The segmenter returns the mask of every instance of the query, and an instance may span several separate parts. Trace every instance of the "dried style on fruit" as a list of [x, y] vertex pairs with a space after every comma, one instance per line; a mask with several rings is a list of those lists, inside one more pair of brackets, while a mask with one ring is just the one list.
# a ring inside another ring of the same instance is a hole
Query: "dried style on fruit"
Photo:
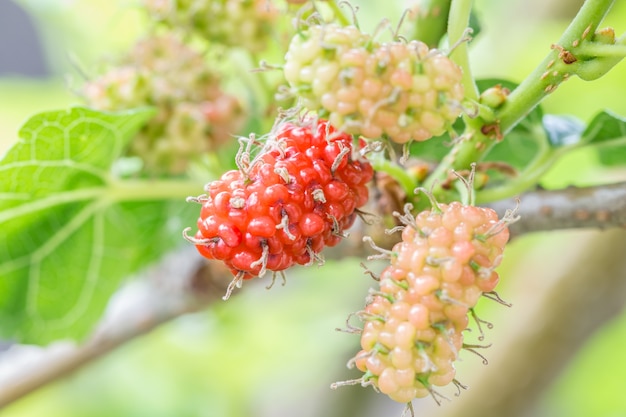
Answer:
[[502, 302], [493, 291], [500, 277], [494, 270], [501, 262], [503, 250], [509, 236], [507, 225], [510, 215], [500, 220], [494, 210], [454, 202], [449, 204], [435, 204], [431, 210], [422, 211], [414, 217], [407, 208], [402, 216], [397, 214], [404, 225], [396, 229], [402, 231], [402, 240], [390, 251], [383, 251], [383, 257], [390, 257], [390, 264], [380, 275], [378, 288], [370, 292], [367, 307], [357, 314], [365, 323], [361, 335], [361, 350], [349, 363], [365, 373], [362, 378], [333, 385], [353, 384], [372, 385], [395, 401], [407, 403], [414, 399], [434, 394], [433, 387], [454, 383], [459, 387], [463, 387], [455, 378], [455, 362], [461, 349], [472, 350], [480, 346], [463, 344], [463, 331], [467, 328], [470, 314], [475, 318], [479, 327], [481, 323], [473, 310], [480, 297], [484, 295]]

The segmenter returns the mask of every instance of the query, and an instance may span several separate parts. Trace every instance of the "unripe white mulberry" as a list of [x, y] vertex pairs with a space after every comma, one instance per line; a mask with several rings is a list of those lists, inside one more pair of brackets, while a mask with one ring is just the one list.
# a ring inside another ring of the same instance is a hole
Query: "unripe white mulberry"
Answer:
[[176, 175], [185, 172], [191, 159], [198, 155], [216, 148], [229, 139], [238, 128], [241, 121], [242, 109], [238, 99], [222, 91], [218, 75], [209, 69], [204, 57], [173, 36], [158, 36], [139, 40], [118, 65], [102, 76], [87, 83], [83, 89], [83, 95], [88, 105], [100, 110], [120, 110], [149, 105], [156, 107], [157, 113], [130, 144], [129, 154], [142, 157], [145, 172], [153, 175], [170, 174]]
[[175, 1], [153, 0], [143, 0], [143, 4], [150, 17], [172, 28], [196, 34], [212, 42], [231, 47], [242, 47], [251, 51], [259, 51], [265, 49], [270, 40], [270, 36], [274, 31], [274, 26], [279, 15], [278, 10], [271, 0], [181, 0]]
[[455, 379], [455, 362], [461, 349], [468, 346], [463, 344], [463, 332], [468, 326], [468, 318], [482, 293], [492, 293], [500, 277], [494, 270], [500, 263], [504, 246], [508, 239], [507, 220], [499, 220], [494, 210], [455, 203], [439, 204], [431, 210], [424, 211], [414, 217], [408, 213], [399, 217], [405, 224], [402, 234], [402, 241], [396, 244], [390, 253], [390, 263], [381, 274], [378, 288], [371, 291], [367, 307], [357, 314], [364, 322], [361, 338], [361, 350], [351, 362], [365, 374], [361, 379], [349, 382], [373, 385], [395, 401], [406, 402], [433, 393], [433, 386], [444, 386], [453, 382], [460, 386]]
[[461, 69], [446, 56], [436, 50], [430, 50], [424, 43], [417, 41], [380, 43], [353, 26], [342, 27], [336, 24], [312, 25], [307, 29], [299, 32], [293, 37], [285, 58], [284, 75], [290, 86], [305, 108], [317, 111], [334, 125], [348, 133], [361, 135], [372, 139], [386, 137], [397, 143], [405, 143], [412, 140], [420, 141], [443, 134], [447, 128], [461, 113], [460, 103], [464, 96], [461, 81], [462, 76]]

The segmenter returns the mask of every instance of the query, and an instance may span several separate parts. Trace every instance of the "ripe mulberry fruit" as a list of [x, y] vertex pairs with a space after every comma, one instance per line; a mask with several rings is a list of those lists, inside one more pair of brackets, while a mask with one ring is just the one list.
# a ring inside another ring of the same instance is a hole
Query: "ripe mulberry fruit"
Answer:
[[206, 184], [206, 194], [192, 200], [203, 204], [197, 224], [198, 230], [194, 237], [188, 237], [206, 258], [222, 260], [235, 276], [228, 293], [243, 280], [263, 275], [267, 271], [282, 271], [295, 264], [306, 265], [321, 259], [319, 254], [325, 246], [335, 246], [353, 223], [357, 214], [355, 210], [368, 201], [367, 183], [373, 176], [372, 166], [355, 152], [350, 135], [337, 131], [327, 121], [297, 123], [282, 122], [259, 149], [252, 148], [259, 140], [253, 139], [243, 143], [237, 159], [240, 169], [227, 172], [219, 179]]
[[340, 130], [374, 139], [384, 137], [398, 143], [421, 141], [443, 134], [447, 128], [461, 113], [460, 103], [463, 98], [462, 76], [461, 69], [445, 55], [419, 41], [379, 43], [353, 26], [342, 27], [335, 24], [312, 25], [293, 37], [285, 57], [284, 75], [294, 93], [300, 97], [303, 106], [318, 112]]
[[361, 351], [349, 362], [365, 374], [358, 380], [336, 383], [333, 387], [353, 383], [372, 385], [395, 401], [407, 403], [414, 399], [434, 394], [433, 386], [443, 386], [453, 383], [459, 387], [463, 387], [455, 378], [455, 362], [461, 349], [472, 350], [479, 346], [463, 344], [463, 333], [469, 322], [468, 315], [473, 315], [480, 327], [480, 322], [473, 309], [482, 294], [501, 301], [493, 291], [499, 279], [498, 273], [494, 271], [501, 261], [503, 250], [509, 235], [507, 227], [511, 214], [500, 221], [493, 209], [464, 205], [455, 202], [448, 204], [436, 204], [432, 210], [423, 211], [414, 218], [406, 208], [404, 215], [397, 215], [404, 224], [402, 231], [402, 241], [396, 244], [391, 251], [384, 251], [390, 258], [390, 263], [380, 275], [379, 288], [371, 291], [367, 306], [357, 314], [365, 323], [361, 333]]

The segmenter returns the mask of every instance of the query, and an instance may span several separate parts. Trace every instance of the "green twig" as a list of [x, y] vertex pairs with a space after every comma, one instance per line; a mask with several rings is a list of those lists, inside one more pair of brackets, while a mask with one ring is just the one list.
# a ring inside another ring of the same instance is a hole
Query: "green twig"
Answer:
[[613, 45], [596, 43], [590, 42], [592, 43], [585, 43], [578, 48], [577, 47], [577, 52], [583, 55], [598, 57], [611, 57], [622, 58], [626, 57], [626, 45], [622, 45], [614, 44]]
[[203, 192], [203, 185], [193, 181], [185, 180], [109, 180], [108, 187], [103, 188], [106, 198], [116, 202], [131, 201], [172, 200], [184, 200], [190, 196], [197, 196]]
[[[560, 38], [558, 45], [554, 45], [549, 53], [537, 67], [511, 94], [503, 105], [496, 112], [495, 116], [499, 123], [490, 123], [480, 118], [472, 119], [465, 117], [466, 129], [462, 137], [441, 162], [425, 183], [427, 187], [447, 178], [450, 171], [468, 169], [472, 163], [481, 161], [495, 143], [525, 118], [527, 114], [571, 75], [571, 61], [566, 49], [579, 43], [586, 36], [594, 32], [615, 0], [586, 0], [575, 18]], [[470, 0], [453, 0], [449, 27], [451, 40], [458, 39], [461, 26], [461, 16], [469, 15]], [[467, 45], [461, 45], [459, 49], [454, 51], [455, 62], [465, 66], [466, 49]], [[440, 189], [433, 190], [440, 198], [444, 191]], [[524, 182], [524, 186], [528, 187], [533, 184]], [[520, 187], [511, 187], [518, 191]], [[503, 191], [502, 198], [507, 195]], [[532, 176], [533, 172], [526, 173]], [[463, 67], [464, 73], [467, 67]]]
[[408, 199], [412, 199], [415, 195], [415, 188], [417, 187], [416, 180], [408, 174], [405, 168], [385, 158], [370, 158], [370, 162], [375, 171], [385, 172], [397, 181], [403, 189], [407, 195]]
[[[264, 105], [267, 106], [267, 103], [273, 101], [275, 92], [275, 88], [273, 88], [267, 78], [266, 70], [261, 69], [260, 71], [255, 71], [256, 78], [259, 86], [262, 91], [262, 97], [264, 101]], [[251, 62], [252, 69], [257, 69], [261, 64], [262, 60], [256, 52], [249, 51], [249, 56]]]
[[515, 178], [500, 186], [485, 189], [477, 192], [476, 199], [478, 203], [482, 204], [496, 201], [508, 198], [514, 195], [518, 195], [534, 186], [555, 162], [559, 158], [566, 152], [572, 148], [561, 148], [557, 151], [545, 146], [524, 170]]
[[345, 15], [339, 6], [338, 2], [335, 0], [331, 0], [327, 2], [327, 3], [332, 11], [334, 16], [342, 26], [349, 26], [353, 24], [349, 20]]
[[[569, 74], [568, 65], [560, 55], [561, 51], [557, 48], [553, 48], [544, 59], [528, 77], [513, 91], [497, 114], [500, 121], [500, 127], [502, 134], [506, 134], [542, 100], [555, 90], [560, 83], [569, 77], [564, 74]], [[559, 40], [558, 45], [564, 48], [568, 48], [576, 41], [582, 39], [585, 34], [593, 34], [615, 0], [586, 0], [576, 16]]]
[[434, 48], [438, 47], [441, 40], [446, 33], [451, 0], [420, 0], [415, 7], [417, 14], [414, 26], [413, 38], [427, 44], [430, 48]]

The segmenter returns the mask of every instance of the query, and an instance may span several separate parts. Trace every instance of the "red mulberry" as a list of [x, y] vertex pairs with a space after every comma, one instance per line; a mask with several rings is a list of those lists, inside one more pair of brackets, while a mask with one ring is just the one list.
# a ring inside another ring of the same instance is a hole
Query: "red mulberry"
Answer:
[[238, 158], [241, 169], [227, 172], [219, 179], [206, 185], [207, 194], [196, 199], [202, 206], [197, 232], [192, 240], [202, 255], [210, 259], [221, 259], [231, 270], [235, 277], [234, 284], [239, 284], [241, 280], [263, 275], [267, 271], [282, 271], [295, 264], [305, 265], [321, 259], [319, 254], [325, 246], [334, 246], [339, 242], [345, 230], [353, 224], [356, 214], [355, 209], [364, 205], [368, 199], [367, 182], [374, 176], [371, 165], [357, 156], [350, 135], [337, 131], [327, 121], [320, 121], [317, 125], [285, 123], [279, 126], [256, 155], [252, 157], [249, 152], [241, 152]]

